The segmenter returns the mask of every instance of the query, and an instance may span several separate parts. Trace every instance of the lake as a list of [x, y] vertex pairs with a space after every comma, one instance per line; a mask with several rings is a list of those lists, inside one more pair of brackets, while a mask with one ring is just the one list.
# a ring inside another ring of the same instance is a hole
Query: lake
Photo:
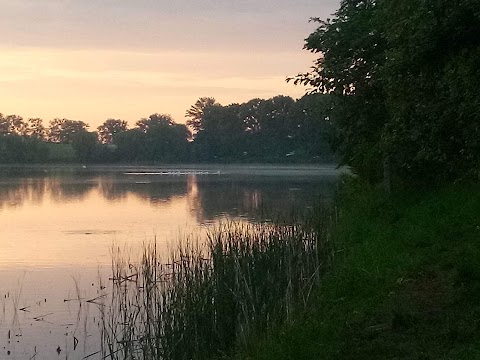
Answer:
[[115, 166], [110, 167], [58, 166], [0, 167], [0, 358], [17, 359], [100, 359], [101, 336], [98, 324], [99, 299], [111, 276], [111, 260], [115, 247], [135, 255], [145, 243], [156, 241], [159, 251], [167, 253], [179, 241], [187, 237], [202, 237], [209, 228], [222, 222], [231, 220], [248, 222], [269, 221], [287, 217], [294, 212], [302, 212], [320, 202], [332, 197], [341, 171], [332, 165], [278, 166], [197, 165], [153, 167]]

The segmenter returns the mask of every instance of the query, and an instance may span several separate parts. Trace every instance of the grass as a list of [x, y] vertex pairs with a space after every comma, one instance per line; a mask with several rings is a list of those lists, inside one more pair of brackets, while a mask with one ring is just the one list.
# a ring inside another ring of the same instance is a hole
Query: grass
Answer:
[[388, 198], [363, 184], [353, 181], [346, 185], [340, 200], [341, 216], [335, 232], [337, 254], [332, 269], [325, 274], [310, 306], [303, 317], [267, 334], [252, 347], [242, 349], [237, 358], [243, 359], [480, 359], [480, 190], [477, 186], [457, 185], [431, 191], [403, 191]]
[[194, 241], [186, 241], [171, 254], [169, 259], [164, 259], [157, 252], [155, 244], [146, 245], [140, 262], [130, 260], [128, 254], [117, 251], [113, 259], [113, 294], [101, 305], [104, 351], [104, 355], [116, 359], [202, 359], [223, 358], [233, 354], [236, 350], [256, 341], [261, 334], [294, 319], [295, 315], [307, 307], [313, 290], [317, 287], [328, 260], [331, 213], [325, 209], [313, 217], [317, 221], [285, 224], [262, 224], [226, 223], [215, 229], [209, 235], [206, 244]]

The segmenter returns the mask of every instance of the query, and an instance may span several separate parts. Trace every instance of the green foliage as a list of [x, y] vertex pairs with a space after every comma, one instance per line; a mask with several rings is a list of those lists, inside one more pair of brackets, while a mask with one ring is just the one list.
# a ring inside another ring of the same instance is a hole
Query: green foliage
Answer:
[[107, 351], [103, 356], [115, 359], [137, 358], [146, 359], [210, 359], [231, 354], [237, 347], [255, 340], [258, 335], [278, 324], [292, 319], [298, 309], [302, 309], [309, 301], [312, 287], [317, 286], [322, 271], [328, 233], [326, 229], [330, 218], [328, 210], [317, 214], [323, 216], [316, 219], [318, 227], [311, 224], [225, 224], [212, 231], [206, 244], [187, 242], [179, 246], [168, 259], [162, 258], [154, 245], [147, 246], [140, 261], [129, 262], [128, 254], [117, 253], [112, 265], [114, 283], [112, 296], [102, 307], [103, 336]]
[[26, 132], [25, 135], [39, 140], [45, 140], [46, 138], [46, 129], [43, 124], [43, 120], [39, 118], [29, 118], [27, 124]]
[[173, 126], [175, 123], [170, 115], [156, 113], [151, 115], [147, 118], [143, 118], [136, 122], [136, 127], [142, 131], [142, 132], [146, 133], [150, 130], [156, 128], [169, 126]]
[[335, 124], [332, 145], [335, 151], [341, 155], [342, 163], [352, 166], [356, 172], [374, 181], [380, 179], [382, 154], [380, 145], [381, 131], [386, 121], [386, 114], [384, 102], [385, 95], [377, 76], [378, 69], [384, 62], [384, 51], [385, 45], [380, 33], [374, 26], [375, 1], [343, 1], [333, 20], [323, 21], [317, 18], [312, 19], [320, 24], [317, 30], [307, 38], [305, 47], [312, 52], [320, 52], [321, 56], [316, 61], [312, 72], [299, 75], [293, 79], [296, 84], [301, 83], [311, 87], [313, 92], [328, 93], [334, 95], [329, 115]]
[[127, 122], [117, 119], [107, 119], [104, 123], [97, 128], [99, 140], [104, 144], [113, 144], [115, 139], [116, 135], [127, 130]]
[[285, 96], [277, 96], [268, 100], [260, 99], [254, 99], [242, 104], [233, 104], [226, 106], [217, 105], [206, 107], [201, 120], [201, 124], [193, 142], [194, 156], [201, 161], [224, 161], [245, 162], [258, 161], [275, 162], [298, 161], [316, 161], [333, 162], [333, 156], [326, 139], [331, 133], [331, 123], [324, 121], [327, 115], [326, 107], [330, 106], [329, 96], [317, 94], [303, 97], [297, 101]]
[[212, 159], [231, 159], [240, 158], [246, 150], [246, 145], [244, 139], [243, 122], [239, 114], [240, 105], [236, 104], [232, 104], [227, 106], [217, 106], [206, 108], [202, 120], [203, 130], [197, 133], [196, 138], [202, 146], [198, 152], [203, 152], [205, 157]]
[[145, 151], [145, 144], [143, 140], [145, 134], [139, 129], [131, 129], [121, 133], [116, 137], [115, 141], [117, 148], [116, 150], [120, 159], [124, 160], [128, 162], [134, 162], [142, 160], [142, 155]]
[[[201, 98], [185, 113], [189, 119], [186, 125], [176, 123], [168, 114], [153, 114], [136, 122], [135, 128], [128, 130], [126, 121], [110, 118], [97, 128], [97, 136], [102, 145], [98, 144], [92, 133], [88, 132], [88, 125], [82, 121], [76, 121], [65, 119], [54, 119], [46, 130], [40, 118], [29, 119], [26, 123], [21, 117], [14, 115], [5, 117], [0, 114], [0, 134], [14, 134], [58, 144], [73, 145], [68, 147], [46, 146], [52, 148], [51, 157], [42, 161], [57, 162], [72, 161], [106, 163], [117, 162], [173, 163], [194, 162], [333, 162], [334, 158], [326, 139], [332, 135], [332, 122], [324, 121], [332, 104], [330, 96], [317, 94], [306, 96], [296, 101], [289, 97], [279, 96], [266, 100], [262, 99], [253, 99], [245, 103], [222, 106], [213, 99], [208, 97]], [[61, 148], [65, 150], [66, 154], [56, 151]]]
[[20, 135], [0, 135], [0, 163], [6, 164], [25, 163], [33, 163], [46, 162], [48, 158], [48, 150], [45, 143], [37, 139], [19, 136]]
[[137, 127], [117, 134], [115, 138], [115, 144], [117, 147], [118, 158], [124, 161], [136, 162], [140, 161], [169, 163], [186, 161], [188, 153], [188, 142], [189, 132], [186, 126], [182, 124], [176, 124], [169, 115], [157, 114], [153, 114], [148, 118], [143, 118], [136, 123]]
[[57, 118], [51, 121], [48, 133], [48, 140], [52, 142], [59, 143], [71, 143], [77, 134], [87, 132], [88, 125], [85, 122], [73, 120]]
[[339, 204], [339, 221], [335, 231], [335, 256], [332, 268], [323, 277], [309, 309], [295, 321], [277, 329], [240, 354], [237, 359], [373, 359], [462, 359], [477, 358], [480, 352], [479, 327], [480, 306], [478, 302], [478, 292], [480, 288], [480, 252], [478, 248], [479, 234], [480, 192], [476, 186], [458, 185], [429, 192], [407, 191], [389, 197], [363, 183], [348, 179], [344, 185]]
[[186, 124], [193, 132], [195, 134], [202, 130], [203, 130], [203, 118], [205, 111], [208, 107], [221, 105], [212, 97], [201, 97], [196, 101], [194, 105], [193, 105], [187, 110], [185, 115], [188, 119]]
[[[92, 133], [88, 132], [88, 125], [82, 121], [76, 121], [65, 119], [54, 119], [47, 130], [40, 118], [30, 119], [25, 123], [20, 116], [12, 115], [5, 117], [0, 114], [0, 133], [15, 134], [59, 144], [71, 144], [74, 154], [69, 151], [65, 154], [57, 154], [58, 147], [53, 147], [52, 157], [43, 161], [71, 161], [108, 163], [113, 162], [158, 162], [162, 163], [189, 162], [334, 162], [334, 158], [327, 139], [334, 134], [332, 122], [328, 120], [328, 110], [334, 105], [330, 95], [315, 94], [305, 96], [298, 100], [285, 96], [277, 96], [270, 99], [254, 99], [242, 104], [219, 105], [213, 98], [201, 98], [186, 112], [189, 119], [186, 125], [176, 123], [168, 114], [153, 114], [136, 122], [135, 128], [128, 130], [126, 121], [110, 118], [97, 128], [97, 136], [103, 147], [95, 141]], [[192, 135], [187, 126], [193, 131]]]
[[440, 1], [428, 3], [415, 0], [396, 2], [385, 2], [382, 8], [385, 20], [382, 24], [384, 35], [390, 45], [386, 55], [388, 59], [382, 71], [382, 75], [388, 95], [388, 106], [391, 119], [384, 132], [384, 142], [387, 149], [392, 155], [401, 173], [407, 176], [424, 177], [433, 177], [450, 180], [478, 173], [480, 162], [480, 144], [478, 140], [480, 133], [480, 104], [477, 87], [478, 70], [480, 66], [480, 41], [478, 35], [480, 21], [478, 1]]
[[4, 116], [0, 112], [0, 134], [5, 135], [15, 135], [24, 136], [28, 135], [28, 131], [29, 129], [28, 125], [21, 116], [16, 115], [12, 115]]
[[480, 42], [477, 32], [480, 25], [478, 0], [466, 0], [426, 2], [420, 0], [384, 1], [362, 0], [343, 0], [333, 19], [325, 21], [315, 19], [321, 26], [306, 39], [306, 49], [320, 54], [311, 71], [289, 80], [310, 86], [314, 92], [331, 93], [337, 98], [330, 112], [336, 132], [333, 144], [342, 157], [343, 163], [350, 165], [360, 174], [373, 181], [380, 180], [383, 161], [388, 158], [398, 177], [404, 180], [427, 182], [449, 180], [478, 175], [480, 162], [479, 133], [480, 104], [477, 94]]
[[93, 132], [88, 132], [84, 132], [76, 133], [73, 137], [72, 135], [71, 143], [76, 155], [76, 159], [81, 162], [95, 162], [99, 148], [99, 145], [97, 139], [97, 134]]
[[74, 150], [72, 144], [52, 143], [44, 143], [48, 150], [48, 162], [59, 163], [70, 163], [76, 161], [76, 155]]

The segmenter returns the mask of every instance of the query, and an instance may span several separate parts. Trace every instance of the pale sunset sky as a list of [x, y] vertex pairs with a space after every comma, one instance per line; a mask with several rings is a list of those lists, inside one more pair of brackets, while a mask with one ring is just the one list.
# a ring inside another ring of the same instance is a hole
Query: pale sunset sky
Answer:
[[170, 113], [176, 122], [183, 123], [185, 111], [201, 96], [211, 96], [224, 105], [235, 102], [244, 102], [256, 97], [267, 98], [282, 94], [298, 98], [304, 94], [304, 88], [285, 83], [286, 77], [308, 70], [315, 56], [302, 49], [305, 39], [317, 26], [307, 21], [311, 17], [327, 18], [338, 8], [340, 0], [75, 0], [0, 0], [0, 113], [42, 118], [46, 123], [56, 117], [86, 121], [92, 130], [108, 118], [117, 118], [128, 121], [131, 127], [139, 119], [154, 113]]

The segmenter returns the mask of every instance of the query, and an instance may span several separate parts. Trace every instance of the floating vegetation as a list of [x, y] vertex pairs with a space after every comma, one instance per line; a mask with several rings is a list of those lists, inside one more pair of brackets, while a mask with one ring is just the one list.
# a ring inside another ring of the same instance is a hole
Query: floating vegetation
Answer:
[[330, 231], [333, 220], [332, 212], [325, 207], [310, 216], [316, 221], [306, 221], [287, 224], [255, 224], [227, 222], [210, 231], [205, 242], [189, 240], [184, 242], [166, 258], [158, 253], [155, 243], [145, 245], [139, 261], [131, 261], [127, 252], [116, 249], [113, 257], [112, 268], [112, 294], [94, 300], [100, 304], [103, 344], [103, 356], [113, 359], [209, 359], [227, 355], [239, 345], [244, 345], [269, 329], [293, 318], [308, 302], [313, 290], [318, 286], [323, 271], [332, 253], [330, 245]]

